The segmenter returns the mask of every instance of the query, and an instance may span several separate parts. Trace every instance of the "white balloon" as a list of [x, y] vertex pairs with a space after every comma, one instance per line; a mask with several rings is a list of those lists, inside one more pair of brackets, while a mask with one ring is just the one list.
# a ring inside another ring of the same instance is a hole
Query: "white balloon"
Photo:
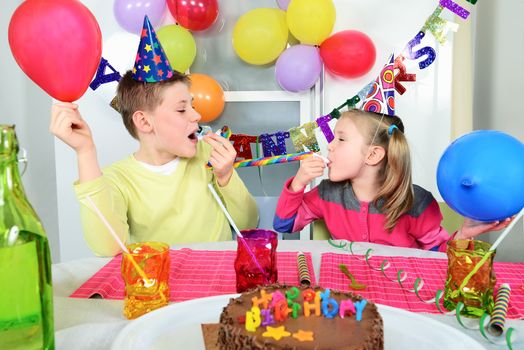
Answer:
[[[139, 43], [140, 38], [136, 35], [122, 31], [109, 35], [108, 39], [103, 42], [103, 50], [102, 57], [107, 60], [110, 65], [123, 76], [127, 71], [133, 68]], [[110, 82], [101, 85], [93, 92], [103, 99], [109, 104], [116, 94], [116, 90], [118, 83], [117, 81]], [[105, 73], [107, 74], [111, 73], [111, 71], [107, 66]]]

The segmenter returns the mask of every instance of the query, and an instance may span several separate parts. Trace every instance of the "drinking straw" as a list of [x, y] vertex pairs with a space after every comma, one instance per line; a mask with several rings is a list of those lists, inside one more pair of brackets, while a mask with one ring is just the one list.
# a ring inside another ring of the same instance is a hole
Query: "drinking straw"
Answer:
[[504, 230], [498, 238], [492, 245], [489, 250], [475, 266], [469, 274], [465, 278], [460, 286], [458, 290], [460, 293], [467, 284], [471, 278], [494, 252], [497, 247], [508, 234], [524, 214], [524, 207], [521, 210], [512, 221]]
[[521, 209], [521, 210], [516, 216], [513, 220], [506, 228], [501, 234], [491, 247], [490, 250], [495, 250], [497, 247], [507, 235], [511, 230], [514, 226], [524, 214], [524, 208]]
[[303, 252], [298, 252], [297, 255], [299, 278], [301, 285], [303, 285], [310, 286], [311, 282], [311, 280], [309, 270], [307, 263], [306, 258]]
[[155, 283], [147, 277], [145, 273], [136, 262], [134, 258], [128, 249], [120, 239], [105, 217], [98, 208], [93, 201], [89, 195], [87, 195], [86, 198], [92, 208], [109, 231], [112, 236], [116, 242], [120, 247], [125, 254], [130, 254], [129, 257], [132, 264], [135, 268], [138, 273], [142, 278], [144, 282], [144, 287], [150, 287]]
[[506, 318], [510, 295], [511, 288], [510, 288], [509, 284], [503, 283], [499, 288], [497, 293], [496, 300], [495, 304], [488, 327], [488, 331], [492, 334], [496, 336], [500, 336], [504, 331], [504, 326]]
[[268, 275], [261, 266], [241, 233], [227, 210], [224, 205], [211, 183], [209, 183], [208, 186], [215, 199], [224, 213], [230, 224], [233, 228], [237, 236], [249, 254], [253, 262], [262, 273], [266, 279], [267, 283], [269, 280]]

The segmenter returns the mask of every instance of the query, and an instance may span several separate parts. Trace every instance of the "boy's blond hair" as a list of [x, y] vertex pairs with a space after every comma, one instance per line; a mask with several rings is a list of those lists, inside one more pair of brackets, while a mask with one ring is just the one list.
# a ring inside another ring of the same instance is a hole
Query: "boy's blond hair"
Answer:
[[135, 112], [140, 110], [145, 111], [153, 111], [156, 107], [162, 103], [162, 92], [164, 88], [180, 82], [190, 86], [190, 78], [184, 74], [174, 71], [172, 77], [162, 81], [153, 83], [141, 82], [134, 79], [131, 69], [121, 78], [117, 88], [117, 95], [115, 99], [116, 106], [122, 117], [125, 127], [133, 138], [138, 139], [138, 137], [132, 117]]
[[[379, 178], [381, 185], [373, 204], [377, 205], [380, 198], [384, 201], [380, 209], [384, 211], [386, 218], [385, 230], [391, 231], [396, 224], [400, 216], [408, 211], [412, 208], [414, 200], [410, 151], [409, 146], [404, 134], [404, 126], [400, 118], [396, 116], [391, 116], [354, 109], [343, 113], [340, 118], [350, 118], [355, 124], [360, 133], [364, 136], [365, 142], [369, 145], [376, 145], [384, 148], [386, 152], [379, 171]], [[396, 127], [388, 135], [388, 130], [391, 125], [395, 125]]]

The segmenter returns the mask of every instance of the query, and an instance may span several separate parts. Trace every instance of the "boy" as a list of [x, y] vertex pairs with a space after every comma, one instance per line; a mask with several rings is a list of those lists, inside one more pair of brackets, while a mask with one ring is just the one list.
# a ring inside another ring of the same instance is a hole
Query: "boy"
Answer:
[[[139, 149], [132, 155], [110, 166], [102, 172], [98, 164], [94, 142], [89, 128], [80, 115], [77, 105], [70, 103], [59, 103], [52, 107], [50, 131], [77, 152], [79, 179], [74, 186], [77, 197], [81, 204], [81, 217], [84, 235], [89, 247], [99, 256], [113, 256], [121, 250], [85, 199], [88, 195], [108, 220], [111, 226], [124, 242], [143, 241], [162, 241], [170, 244], [205, 241], [220, 241], [232, 238], [229, 223], [207, 187], [208, 182], [213, 182], [237, 226], [241, 229], [257, 227], [258, 211], [254, 200], [233, 168], [236, 152], [228, 140], [212, 133], [205, 136], [204, 141], [199, 143], [196, 135], [200, 115], [192, 108], [192, 98], [188, 90], [189, 78], [172, 70], [149, 22], [146, 18], [142, 37], [134, 68], [123, 76], [118, 86], [117, 94], [118, 108], [128, 132], [139, 141]], [[208, 160], [213, 167], [212, 172], [204, 167]]]

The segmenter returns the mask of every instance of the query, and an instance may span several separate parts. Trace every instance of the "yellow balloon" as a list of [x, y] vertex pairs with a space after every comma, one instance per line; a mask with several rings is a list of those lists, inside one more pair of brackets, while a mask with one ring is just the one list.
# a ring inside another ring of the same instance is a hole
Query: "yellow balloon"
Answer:
[[332, 0], [292, 0], [289, 4], [287, 11], [287, 20], [290, 32], [303, 44], [316, 45], [320, 45], [324, 40], [330, 36], [336, 19], [336, 11]]
[[286, 14], [283, 10], [267, 8], [257, 8], [242, 15], [238, 20], [234, 27], [232, 41], [235, 51], [240, 58], [249, 64], [258, 65], [262, 65], [270, 63], [277, 59], [280, 54], [285, 48], [287, 44], [288, 34], [288, 29], [286, 21]]

